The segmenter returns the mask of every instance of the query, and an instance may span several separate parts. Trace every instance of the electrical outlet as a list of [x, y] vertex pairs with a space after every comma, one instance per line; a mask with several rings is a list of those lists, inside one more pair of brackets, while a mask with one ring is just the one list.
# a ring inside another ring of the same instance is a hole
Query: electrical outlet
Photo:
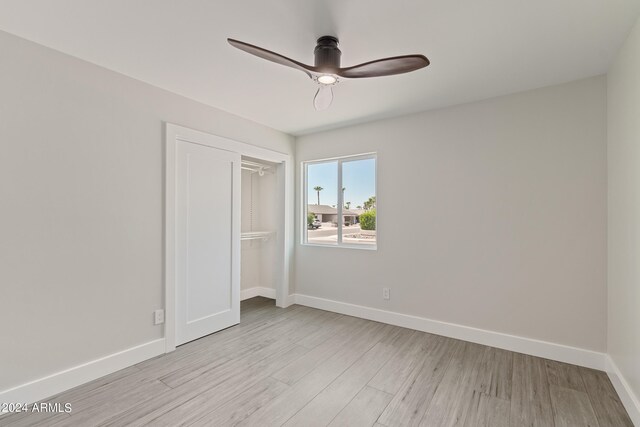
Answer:
[[156, 325], [163, 324], [165, 320], [165, 313], [163, 309], [159, 309], [154, 311], [154, 324]]
[[388, 300], [390, 299], [390, 288], [383, 288], [383, 299]]

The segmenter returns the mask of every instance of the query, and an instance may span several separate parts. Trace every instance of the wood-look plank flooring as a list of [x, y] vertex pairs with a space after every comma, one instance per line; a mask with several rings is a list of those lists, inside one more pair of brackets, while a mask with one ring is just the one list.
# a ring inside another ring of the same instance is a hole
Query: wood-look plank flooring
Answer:
[[606, 374], [602, 372], [471, 343], [300, 306], [278, 309], [271, 300], [259, 297], [242, 302], [241, 324], [181, 346], [172, 353], [154, 358], [53, 397], [49, 402], [72, 403], [71, 414], [11, 414], [0, 417], [0, 426], [235, 426], [419, 426], [595, 426], [604, 427], [633, 426]]

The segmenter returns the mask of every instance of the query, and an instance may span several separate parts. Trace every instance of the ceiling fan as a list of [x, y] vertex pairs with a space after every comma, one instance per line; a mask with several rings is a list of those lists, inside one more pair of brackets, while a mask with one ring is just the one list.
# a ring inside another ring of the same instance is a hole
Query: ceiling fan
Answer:
[[226, 40], [234, 47], [264, 59], [302, 71], [317, 83], [319, 87], [314, 98], [314, 106], [318, 111], [329, 107], [333, 99], [332, 86], [338, 84], [340, 79], [376, 77], [406, 73], [426, 67], [431, 63], [424, 55], [406, 55], [380, 59], [345, 68], [340, 67], [341, 52], [338, 46], [338, 38], [331, 36], [323, 36], [318, 39], [314, 52], [315, 61], [313, 66], [299, 62], [263, 48], [243, 42], [229, 38]]

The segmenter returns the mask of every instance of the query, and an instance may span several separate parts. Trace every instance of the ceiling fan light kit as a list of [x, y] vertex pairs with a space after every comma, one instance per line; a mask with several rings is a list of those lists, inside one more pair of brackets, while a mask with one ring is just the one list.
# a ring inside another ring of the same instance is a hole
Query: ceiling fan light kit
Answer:
[[331, 36], [322, 36], [317, 40], [317, 44], [314, 50], [314, 65], [312, 66], [296, 61], [274, 52], [243, 42], [233, 39], [226, 39], [232, 46], [261, 58], [302, 71], [317, 83], [319, 87], [314, 97], [314, 106], [316, 110], [322, 110], [329, 107], [333, 99], [332, 87], [340, 82], [340, 79], [378, 77], [405, 73], [417, 70], [428, 66], [430, 62], [424, 55], [405, 55], [376, 60], [345, 68], [341, 68], [341, 52], [338, 46], [338, 38]]
[[318, 83], [326, 85], [329, 85], [336, 84], [338, 80], [337, 77], [330, 74], [326, 74], [319, 76], [317, 79]]

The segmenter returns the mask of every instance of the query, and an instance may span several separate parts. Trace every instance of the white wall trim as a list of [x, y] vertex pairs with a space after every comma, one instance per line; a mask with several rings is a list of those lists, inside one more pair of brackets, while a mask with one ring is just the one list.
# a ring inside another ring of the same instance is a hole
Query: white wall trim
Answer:
[[613, 360], [610, 355], [606, 355], [606, 371], [611, 381], [623, 404], [635, 426], [640, 426], [640, 400], [634, 393], [632, 389]]
[[164, 339], [158, 339], [128, 349], [99, 358], [21, 385], [0, 392], [0, 402], [11, 403], [34, 403], [62, 392], [151, 358], [165, 353]]
[[296, 303], [296, 294], [290, 294], [284, 298], [284, 303], [283, 308], [289, 307], [290, 306]]
[[248, 299], [258, 296], [261, 296], [266, 298], [275, 299], [276, 297], [276, 291], [274, 288], [262, 287], [254, 287], [241, 290], [241, 301]]
[[543, 341], [486, 330], [409, 315], [316, 297], [299, 294], [295, 294], [295, 303], [306, 306], [339, 313], [412, 329], [481, 344], [512, 351], [600, 370], [605, 370], [605, 354], [589, 350]]

